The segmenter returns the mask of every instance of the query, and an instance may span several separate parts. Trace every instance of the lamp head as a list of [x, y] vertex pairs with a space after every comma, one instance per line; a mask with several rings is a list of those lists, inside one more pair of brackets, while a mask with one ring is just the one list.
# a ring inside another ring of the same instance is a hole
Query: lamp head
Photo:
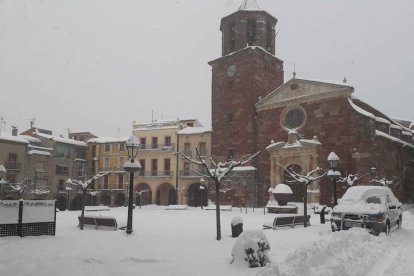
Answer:
[[131, 136], [125, 144], [126, 149], [127, 148], [128, 153], [128, 157], [132, 162], [136, 157], [138, 152], [139, 144], [139, 143], [135, 136]]
[[327, 160], [329, 163], [330, 167], [332, 170], [336, 170], [338, 166], [339, 162], [339, 157], [333, 152], [331, 152], [328, 157]]

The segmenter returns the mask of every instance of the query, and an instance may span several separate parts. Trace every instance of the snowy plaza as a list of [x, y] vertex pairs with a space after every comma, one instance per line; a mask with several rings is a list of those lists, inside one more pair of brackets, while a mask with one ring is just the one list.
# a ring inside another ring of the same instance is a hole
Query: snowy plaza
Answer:
[[[394, 231], [388, 236], [382, 234], [377, 237], [369, 234], [364, 229], [354, 229], [332, 233], [329, 222], [320, 225], [319, 216], [311, 212], [311, 226], [306, 228], [302, 226], [277, 228], [277, 230], [263, 230], [270, 244], [270, 254], [271, 264], [261, 268], [248, 268], [247, 265], [231, 264], [231, 252], [236, 239], [231, 237], [231, 220], [235, 217], [242, 217], [245, 231], [261, 229], [264, 222], [273, 218], [274, 214], [264, 214], [263, 209], [244, 209], [234, 208], [230, 211], [222, 211], [222, 241], [215, 240], [215, 211], [189, 207], [184, 210], [168, 210], [164, 207], [152, 205], [134, 209], [133, 233], [129, 236], [122, 230], [87, 227], [82, 231], [77, 227], [79, 211], [65, 211], [57, 213], [57, 221], [56, 236], [26, 237], [4, 237], [0, 239], [0, 249], [8, 254], [0, 255], [0, 275], [37, 275], [41, 276], [56, 275], [290, 275], [395, 275], [403, 276], [413, 275], [414, 239], [414, 208], [410, 205], [404, 205], [402, 229]], [[93, 215], [114, 216], [120, 226], [126, 225], [127, 207], [117, 207], [108, 211], [94, 212]]]

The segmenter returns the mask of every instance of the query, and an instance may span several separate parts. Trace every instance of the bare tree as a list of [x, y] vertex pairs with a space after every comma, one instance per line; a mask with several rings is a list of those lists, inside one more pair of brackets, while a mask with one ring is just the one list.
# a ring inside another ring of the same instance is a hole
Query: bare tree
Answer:
[[214, 181], [215, 185], [216, 205], [216, 225], [217, 235], [216, 239], [221, 241], [221, 233], [220, 210], [220, 187], [221, 183], [226, 177], [235, 167], [242, 166], [249, 162], [260, 153], [258, 152], [252, 155], [247, 155], [242, 157], [239, 161], [231, 160], [227, 162], [221, 163], [223, 162], [216, 163], [211, 157], [210, 160], [213, 167], [211, 168], [208, 166], [206, 160], [202, 158], [197, 147], [196, 150], [198, 160], [192, 159], [182, 153], [180, 153], [183, 157], [192, 163], [201, 166], [205, 168], [206, 173], [196, 172], [201, 176], [206, 177]]
[[50, 190], [46, 189], [40, 189], [36, 188], [36, 184], [34, 183], [32, 178], [26, 178], [21, 182], [13, 183], [9, 183], [9, 186], [14, 190], [18, 191], [21, 197], [23, 197], [24, 194], [28, 194], [29, 193], [38, 195], [49, 194], [50, 192]]
[[322, 171], [322, 169], [318, 167], [316, 169], [312, 170], [305, 175], [298, 173], [293, 170], [289, 170], [281, 164], [277, 163], [277, 164], [285, 170], [293, 179], [293, 181], [288, 181], [291, 182], [297, 182], [303, 185], [304, 197], [303, 196], [304, 204], [304, 227], [307, 227], [308, 222], [307, 221], [307, 187], [315, 181], [325, 176], [326, 172], [320, 175], [314, 176], [313, 175], [318, 173]]
[[137, 193], [139, 197], [139, 206], [141, 210], [142, 202], [142, 197], [141, 197], [143, 193], [145, 193], [149, 191], [149, 189], [144, 189], [146, 190], [142, 190], [138, 192]]
[[83, 222], [85, 206], [86, 197], [87, 191], [90, 185], [101, 178], [114, 172], [110, 171], [102, 174], [98, 174], [87, 180], [86, 179], [83, 183], [81, 180], [73, 180], [69, 178], [67, 179], [67, 183], [71, 185], [77, 186], [81, 187], [83, 192], [82, 199], [82, 208], [80, 224], [80, 230], [83, 230]]

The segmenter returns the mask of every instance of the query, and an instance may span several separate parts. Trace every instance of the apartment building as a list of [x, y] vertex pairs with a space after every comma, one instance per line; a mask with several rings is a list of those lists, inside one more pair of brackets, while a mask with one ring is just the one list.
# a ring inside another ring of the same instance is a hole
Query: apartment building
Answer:
[[88, 156], [90, 172], [90, 176], [111, 172], [98, 180], [94, 187], [97, 192], [95, 200], [99, 203], [110, 206], [123, 206], [127, 204], [127, 192], [129, 180], [129, 175], [123, 169], [123, 165], [128, 158], [128, 155], [125, 144], [129, 137], [123, 138], [101, 137], [99, 138], [93, 138], [88, 140]]
[[[141, 165], [141, 170], [137, 175], [135, 181], [135, 190], [137, 195], [134, 201], [138, 204], [156, 204], [160, 205], [181, 204], [197, 204], [196, 197], [191, 191], [195, 190], [199, 191], [201, 177], [195, 172], [197, 168], [176, 152], [182, 152], [192, 158], [197, 146], [201, 145], [203, 154], [209, 157], [210, 151], [211, 130], [204, 128], [196, 119], [184, 120], [176, 120], [169, 120], [133, 125], [133, 134], [139, 140], [140, 148], [137, 158]], [[194, 131], [182, 131], [188, 128]], [[189, 201], [189, 197], [194, 199]], [[197, 188], [192, 189], [191, 186]]]

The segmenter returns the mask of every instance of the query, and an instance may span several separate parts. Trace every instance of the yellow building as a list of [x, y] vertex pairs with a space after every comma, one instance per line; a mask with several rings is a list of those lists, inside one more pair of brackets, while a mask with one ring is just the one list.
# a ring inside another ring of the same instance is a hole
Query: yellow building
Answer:
[[125, 147], [125, 143], [129, 137], [121, 138], [99, 137], [88, 140], [89, 156], [88, 156], [90, 172], [92, 176], [100, 173], [113, 172], [110, 174], [106, 175], [98, 180], [94, 187], [97, 192], [95, 196], [97, 197], [92, 199], [93, 202], [111, 206], [123, 206], [127, 204], [127, 191], [129, 180], [128, 174], [123, 171], [123, 165], [128, 158], [128, 154]]
[[196, 148], [199, 148], [202, 156], [207, 158], [210, 156], [211, 130], [203, 127], [197, 120], [175, 120], [171, 121], [165, 121], [153, 122], [145, 124], [133, 124], [133, 135], [139, 139], [140, 147], [137, 158], [141, 165], [141, 170], [137, 175], [135, 181], [135, 191], [137, 195], [135, 201], [138, 204], [156, 204], [160, 205], [181, 204], [188, 204], [192, 206], [199, 206], [202, 200], [207, 205], [207, 189], [200, 189], [200, 182], [201, 176], [195, 172], [201, 170], [199, 168], [181, 156], [176, 154], [176, 152], [183, 152], [187, 157], [196, 158]]

